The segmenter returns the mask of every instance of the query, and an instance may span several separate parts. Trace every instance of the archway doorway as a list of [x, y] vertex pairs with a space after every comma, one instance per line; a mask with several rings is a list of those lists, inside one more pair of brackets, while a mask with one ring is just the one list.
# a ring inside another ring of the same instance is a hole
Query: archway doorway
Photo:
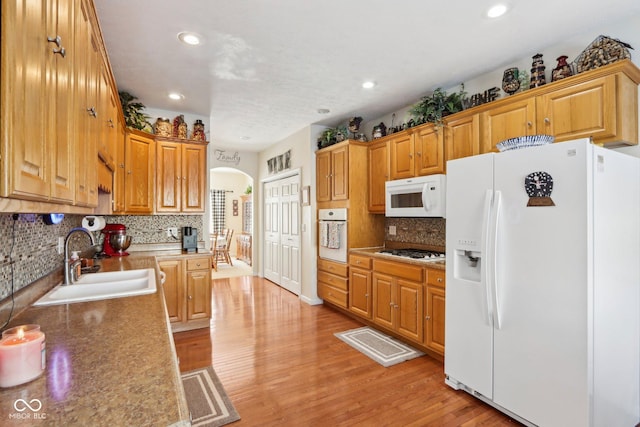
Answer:
[[[237, 266], [243, 268], [244, 273], [253, 272], [254, 261], [252, 256], [253, 240], [255, 234], [254, 221], [255, 212], [254, 205], [254, 179], [244, 172], [237, 169], [226, 167], [217, 167], [209, 171], [208, 217], [205, 222], [209, 233], [209, 242], [214, 233], [223, 230], [228, 233], [233, 233], [228, 250], [234, 260], [239, 260]], [[235, 275], [244, 275], [236, 268], [231, 270], [232, 265], [223, 262], [214, 273], [214, 277], [218, 276], [227, 277]], [[224, 271], [228, 272], [225, 276]]]

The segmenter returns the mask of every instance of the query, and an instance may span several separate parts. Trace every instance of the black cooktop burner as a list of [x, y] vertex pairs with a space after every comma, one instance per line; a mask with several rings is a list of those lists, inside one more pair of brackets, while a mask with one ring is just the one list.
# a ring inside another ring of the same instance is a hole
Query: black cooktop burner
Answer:
[[440, 258], [444, 257], [444, 253], [433, 251], [421, 249], [411, 248], [407, 248], [403, 249], [384, 249], [379, 252], [397, 256], [406, 257], [417, 259], [428, 258]]

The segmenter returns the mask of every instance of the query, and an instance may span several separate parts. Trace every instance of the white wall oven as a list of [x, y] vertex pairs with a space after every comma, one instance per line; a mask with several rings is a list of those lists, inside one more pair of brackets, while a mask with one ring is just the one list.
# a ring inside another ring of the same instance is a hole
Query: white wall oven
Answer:
[[319, 209], [318, 214], [318, 222], [319, 226], [318, 233], [319, 257], [328, 260], [346, 263], [348, 251], [347, 248], [347, 208], [337, 208], [335, 209]]

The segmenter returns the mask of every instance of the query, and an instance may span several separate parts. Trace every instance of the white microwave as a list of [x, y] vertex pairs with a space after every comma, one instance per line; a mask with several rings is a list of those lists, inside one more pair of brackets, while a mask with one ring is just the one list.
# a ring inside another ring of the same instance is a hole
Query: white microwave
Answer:
[[386, 217], [445, 217], [446, 176], [442, 174], [431, 175], [398, 180], [388, 181], [385, 183], [386, 189], [385, 212]]

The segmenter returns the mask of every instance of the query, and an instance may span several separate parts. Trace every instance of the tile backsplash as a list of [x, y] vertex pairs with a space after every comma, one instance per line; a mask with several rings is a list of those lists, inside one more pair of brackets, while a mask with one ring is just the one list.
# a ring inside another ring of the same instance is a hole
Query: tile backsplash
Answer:
[[[10, 296], [12, 285], [14, 292], [62, 267], [63, 255], [57, 253], [58, 237], [65, 237], [73, 227], [81, 226], [83, 215], [66, 215], [61, 223], [56, 225], [46, 225], [40, 214], [21, 214], [14, 222], [12, 214], [0, 214], [0, 301]], [[202, 241], [203, 215], [157, 215], [155, 216], [105, 216], [106, 223], [121, 223], [127, 226], [127, 233], [133, 236], [131, 245], [153, 243], [176, 243], [180, 241], [168, 236], [166, 231], [168, 227], [177, 227], [190, 226], [198, 229], [198, 238]], [[87, 247], [86, 241], [79, 241], [77, 249], [81, 250]], [[102, 233], [95, 232], [97, 243], [102, 243]], [[70, 248], [76, 250], [76, 243], [72, 240]], [[80, 233], [76, 239], [84, 239]]]
[[[436, 246], [445, 246], [445, 240], [446, 220], [443, 218], [396, 218], [388, 217], [385, 221], [385, 241], [408, 243], [415, 243], [423, 245]], [[389, 232], [389, 226], [396, 226], [396, 234], [392, 236]]]

